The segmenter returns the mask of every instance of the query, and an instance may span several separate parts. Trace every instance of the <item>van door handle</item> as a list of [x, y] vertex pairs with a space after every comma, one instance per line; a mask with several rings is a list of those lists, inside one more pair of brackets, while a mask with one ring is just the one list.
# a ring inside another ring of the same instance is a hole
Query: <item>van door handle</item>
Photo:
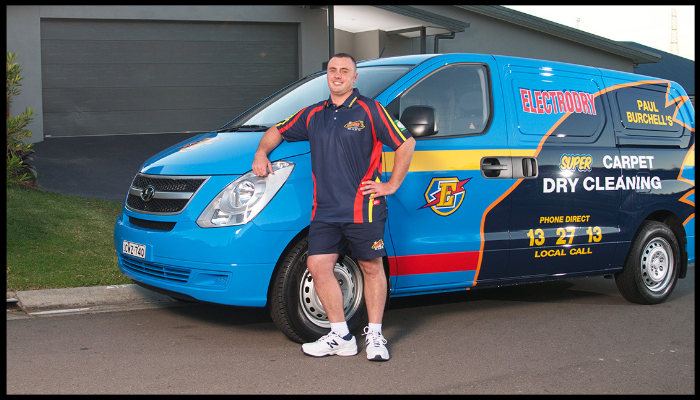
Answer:
[[505, 165], [482, 165], [482, 170], [487, 171], [496, 171], [507, 170], [507, 166]]
[[510, 179], [512, 176], [511, 161], [511, 157], [482, 157], [480, 164], [481, 172], [483, 177], [489, 179]]
[[538, 166], [537, 159], [533, 157], [513, 157], [512, 161], [513, 169], [513, 178], [517, 179], [524, 178], [536, 178], [538, 175]]

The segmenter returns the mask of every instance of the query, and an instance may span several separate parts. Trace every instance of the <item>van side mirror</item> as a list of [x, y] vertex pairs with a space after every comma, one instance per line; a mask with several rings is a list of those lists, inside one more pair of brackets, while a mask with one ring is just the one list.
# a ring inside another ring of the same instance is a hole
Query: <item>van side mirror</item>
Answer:
[[401, 116], [400, 120], [413, 137], [424, 137], [434, 135], [438, 133], [438, 122], [435, 113], [435, 108], [428, 106], [409, 106], [404, 111]]

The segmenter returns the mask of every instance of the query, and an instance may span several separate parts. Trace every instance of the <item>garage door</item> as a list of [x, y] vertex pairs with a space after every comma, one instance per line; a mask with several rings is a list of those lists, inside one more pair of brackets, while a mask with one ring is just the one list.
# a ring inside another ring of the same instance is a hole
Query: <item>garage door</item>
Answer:
[[45, 134], [51, 137], [120, 134], [209, 131], [220, 127], [248, 108], [280, 88], [298, 79], [298, 24], [277, 23], [135, 21], [41, 19], [43, 108]]

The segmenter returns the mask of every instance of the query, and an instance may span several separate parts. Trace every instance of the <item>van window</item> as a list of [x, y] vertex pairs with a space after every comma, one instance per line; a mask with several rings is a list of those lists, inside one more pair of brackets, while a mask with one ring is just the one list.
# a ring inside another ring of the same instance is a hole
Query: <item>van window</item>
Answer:
[[418, 105], [435, 107], [438, 124], [438, 132], [435, 136], [441, 137], [478, 134], [483, 133], [487, 128], [490, 115], [490, 91], [486, 66], [474, 64], [457, 64], [442, 68], [434, 72], [414, 85], [391, 103], [387, 110], [395, 116], [400, 116], [407, 107]]
[[[674, 122], [674, 114], [677, 108], [675, 101], [666, 108], [666, 92], [650, 88], [631, 87], [617, 90], [615, 95], [619, 109], [622, 124], [625, 129], [625, 134], [633, 136], [639, 135], [675, 138], [680, 137], [682, 133], [681, 125]], [[670, 98], [676, 98], [673, 93], [669, 93]]]
[[605, 114], [601, 97], [594, 94], [600, 90], [594, 81], [562, 76], [558, 81], [537, 79], [527, 76], [524, 78], [512, 79], [512, 88], [516, 104], [517, 128], [521, 134], [540, 137], [547, 132], [542, 129], [551, 126], [563, 117], [567, 115], [567, 123], [557, 127], [556, 137], [559, 141], [568, 138], [591, 138], [599, 133], [605, 121]]
[[[327, 99], [330, 94], [325, 72], [295, 83], [257, 105], [226, 125], [256, 125], [271, 126], [284, 120], [304, 107]], [[358, 68], [358, 77], [355, 86], [363, 96], [373, 98], [407, 72], [412, 66], [407, 65], [405, 66], [378, 66]]]
[[605, 107], [603, 104], [603, 97], [599, 96], [589, 97], [590, 110], [595, 110], [595, 113], [591, 112], [587, 113], [583, 112], [571, 112], [565, 122], [558, 126], [554, 136], [549, 139], [553, 142], [559, 142], [564, 143], [568, 142], [579, 143], [589, 143], [596, 140], [605, 126], [606, 118]]

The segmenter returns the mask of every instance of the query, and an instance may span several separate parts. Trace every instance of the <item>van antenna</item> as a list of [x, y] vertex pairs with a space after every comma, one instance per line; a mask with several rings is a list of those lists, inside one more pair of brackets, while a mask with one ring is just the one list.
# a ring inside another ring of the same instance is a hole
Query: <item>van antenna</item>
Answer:
[[381, 52], [380, 53], [379, 57], [377, 58], [381, 58], [384, 51], [388, 42], [388, 41], [389, 40], [385, 41], [385, 43]]

